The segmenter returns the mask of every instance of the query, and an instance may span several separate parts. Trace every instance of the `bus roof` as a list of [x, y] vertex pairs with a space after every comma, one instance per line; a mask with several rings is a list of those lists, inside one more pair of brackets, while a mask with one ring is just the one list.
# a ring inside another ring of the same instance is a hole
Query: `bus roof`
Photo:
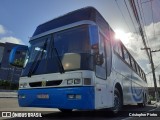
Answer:
[[110, 27], [109, 26], [107, 22], [106, 22], [102, 16], [95, 8], [91, 7], [84, 7], [86, 8], [82, 8], [68, 13], [64, 15], [49, 21], [42, 24], [37, 27], [32, 37], [33, 37], [44, 32], [66, 25], [80, 21], [85, 20], [89, 20], [93, 21], [103, 30]]

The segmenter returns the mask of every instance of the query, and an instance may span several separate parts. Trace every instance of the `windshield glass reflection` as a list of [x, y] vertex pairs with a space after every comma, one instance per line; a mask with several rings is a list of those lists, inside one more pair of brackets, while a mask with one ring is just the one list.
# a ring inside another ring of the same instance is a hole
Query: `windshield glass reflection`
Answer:
[[[65, 71], [74, 70], [87, 69], [85, 70], [91, 69], [91, 58], [89, 34], [88, 26], [86, 25], [82, 26], [73, 28], [59, 32], [34, 40], [30, 41], [31, 46], [29, 49], [28, 55], [26, 61], [26, 66], [23, 71], [22, 76], [26, 76], [31, 69], [31, 67], [37, 67], [33, 74], [37, 75], [40, 74], [55, 73], [60, 72], [60, 68], [58, 63], [57, 62], [57, 55], [62, 63], [63, 66]], [[44, 50], [44, 44], [47, 40], [46, 48]], [[54, 48], [56, 48], [58, 54], [57, 54], [55, 54]], [[43, 56], [39, 57], [40, 53]], [[35, 63], [35, 66], [32, 64]], [[37, 66], [37, 62], [39, 62], [38, 64]]]

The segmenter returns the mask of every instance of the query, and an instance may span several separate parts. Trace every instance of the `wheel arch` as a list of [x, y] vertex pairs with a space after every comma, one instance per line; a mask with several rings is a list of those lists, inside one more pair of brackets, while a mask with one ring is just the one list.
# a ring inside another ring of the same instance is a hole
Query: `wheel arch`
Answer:
[[122, 105], [123, 103], [123, 92], [121, 84], [117, 82], [115, 85], [115, 89], [116, 87], [119, 91], [122, 97], [121, 96], [122, 100]]
[[145, 91], [143, 94], [143, 99], [145, 99], [145, 101], [148, 101], [147, 94]]

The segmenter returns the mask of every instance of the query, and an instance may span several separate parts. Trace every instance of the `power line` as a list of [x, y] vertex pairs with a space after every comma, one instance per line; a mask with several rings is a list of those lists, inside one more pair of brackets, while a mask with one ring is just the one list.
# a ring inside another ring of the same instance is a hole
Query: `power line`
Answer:
[[[134, 23], [132, 16], [129, 9], [125, 0], [124, 1], [125, 5], [127, 9], [127, 11], [131, 20], [132, 23], [136, 34], [138, 34], [137, 30]], [[136, 38], [138, 41], [138, 36]]]
[[144, 3], [150, 2], [150, 0], [142, 2], [141, 1], [142, 5]]
[[121, 9], [119, 5], [118, 4], [117, 0], [115, 0], [117, 6], [120, 11], [121, 14], [129, 30], [131, 33], [131, 30], [127, 22]]
[[[145, 20], [145, 15], [144, 14], [143, 6], [142, 5], [144, 2], [141, 2], [141, 0], [140, 0], [140, 5], [142, 10], [143, 19], [142, 20], [143, 21], [144, 33], [146, 38], [146, 41], [149, 47], [151, 47], [149, 46], [149, 40], [148, 40], [148, 37], [145, 30], [145, 27], [144, 26], [146, 26], [146, 20]], [[146, 3], [146, 2], [145, 3]]]
[[[137, 4], [139, 12], [142, 22], [143, 30], [146, 40], [147, 45], [149, 46], [149, 42], [145, 31], [145, 27], [144, 27], [146, 24], [143, 10], [142, 5], [141, 3], [139, 6], [139, 0], [137, 0]], [[141, 0], [140, 0], [140, 4], [141, 2]], [[141, 6], [141, 11], [140, 9]], [[141, 12], [142, 10], [142, 14]], [[143, 20], [143, 18], [144, 18], [144, 19]]]
[[133, 20], [131, 14], [127, 5], [126, 1], [124, 0], [125, 5], [126, 7], [131, 20], [134, 28], [137, 34], [137, 31]]
[[[160, 0], [159, 1], [158, 3], [160, 7]], [[160, 13], [159, 11], [159, 15], [160, 17]]]
[[[144, 46], [144, 47], [147, 48], [147, 47], [145, 39], [143, 32], [143, 31], [140, 20], [139, 21], [139, 16], [137, 10], [134, 0], [130, 0], [129, 3], [130, 1], [130, 5], [132, 9], [134, 16], [139, 26], [139, 31], [141, 35]], [[148, 50], [146, 48], [146, 50], [147, 55], [150, 61], [151, 61], [151, 60]]]
[[155, 31], [154, 22], [153, 9], [152, 5], [152, 1], [150, 1], [151, 5], [151, 11], [153, 24], [153, 28], [154, 32], [153, 30], [154, 34], [153, 32], [154, 35], [154, 39], [155, 37]]
[[[151, 10], [151, 17], [153, 24], [153, 38], [155, 38], [155, 30], [154, 21], [153, 8], [152, 1], [154, 0], [151, 0], [143, 2], [140, 4], [145, 3], [146, 3], [150, 2]], [[148, 39], [147, 41], [149, 42]], [[148, 43], [148, 45], [149, 45], [149, 44]]]
[[144, 25], [141, 13], [139, 4], [138, 0], [137, 0], [138, 12], [139, 10], [140, 17], [142, 21], [143, 27]]
[[[144, 19], [144, 26], [146, 26], [145, 15], [144, 16], [144, 11], [142, 6], [143, 2], [139, 2], [142, 3], [140, 5], [142, 10], [142, 14]], [[141, 1], [142, 0], [140, 0], [140, 1]]]
[[[158, 65], [153, 69], [156, 70], [160, 65], [160, 64]], [[151, 73], [153, 72], [151, 71], [146, 74], [147, 75]]]

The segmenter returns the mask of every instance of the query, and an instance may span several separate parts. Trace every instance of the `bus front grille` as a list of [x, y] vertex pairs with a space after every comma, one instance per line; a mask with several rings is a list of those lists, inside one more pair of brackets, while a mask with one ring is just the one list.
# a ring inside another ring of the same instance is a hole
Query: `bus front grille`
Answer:
[[29, 86], [32, 87], [38, 87], [51, 86], [57, 86], [61, 84], [62, 82], [62, 80], [54, 80], [50, 81], [46, 81], [34, 82], [29, 83]]

